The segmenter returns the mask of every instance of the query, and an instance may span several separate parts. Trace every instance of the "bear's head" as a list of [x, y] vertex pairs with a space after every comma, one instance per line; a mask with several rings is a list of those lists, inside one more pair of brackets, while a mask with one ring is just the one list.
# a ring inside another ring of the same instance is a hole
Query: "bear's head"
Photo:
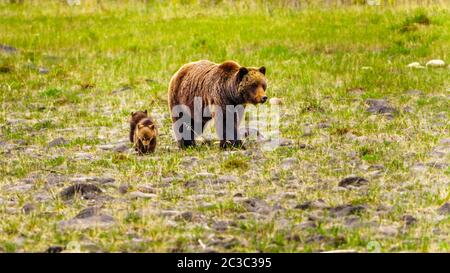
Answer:
[[263, 103], [267, 101], [266, 90], [267, 86], [265, 74], [266, 70], [264, 66], [259, 68], [252, 68], [240, 67], [237, 75], [239, 84], [238, 85], [238, 92], [243, 99], [245, 103], [249, 103], [254, 104]]
[[154, 124], [148, 125], [144, 125], [146, 124], [139, 123], [138, 125], [137, 136], [144, 146], [147, 147], [149, 146], [151, 142], [155, 140], [157, 136], [157, 132], [156, 128]]

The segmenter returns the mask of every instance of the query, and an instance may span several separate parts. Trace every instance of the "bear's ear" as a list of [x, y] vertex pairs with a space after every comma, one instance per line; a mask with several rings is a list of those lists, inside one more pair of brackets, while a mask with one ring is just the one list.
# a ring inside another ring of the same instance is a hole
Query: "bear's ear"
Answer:
[[141, 129], [145, 126], [143, 124], [138, 124], [138, 129]]
[[146, 114], [147, 114], [147, 109], [143, 112]]
[[136, 113], [133, 112], [131, 112], [131, 116], [132, 116]]
[[260, 72], [265, 75], [266, 73], [266, 68], [263, 66], [259, 68], [259, 72]]
[[152, 124], [148, 126], [148, 128], [153, 130], [155, 127], [155, 126], [156, 125]]
[[247, 68], [243, 67], [240, 67], [238, 73], [238, 79], [241, 80], [242, 80], [243, 77], [249, 72]]

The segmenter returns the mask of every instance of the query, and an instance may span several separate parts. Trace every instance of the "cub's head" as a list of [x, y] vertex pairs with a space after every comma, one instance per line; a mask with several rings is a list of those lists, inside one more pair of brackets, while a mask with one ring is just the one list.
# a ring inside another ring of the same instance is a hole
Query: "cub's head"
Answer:
[[240, 67], [237, 73], [238, 83], [238, 92], [242, 97], [244, 99], [244, 103], [249, 103], [254, 104], [263, 103], [267, 101], [266, 90], [267, 86], [265, 74], [266, 70], [264, 66], [259, 68], [252, 68]]
[[152, 141], [156, 140], [157, 134], [157, 130], [154, 124], [148, 125], [144, 125], [146, 124], [139, 123], [137, 127], [138, 128], [137, 132], [137, 136], [144, 146], [149, 146]]
[[129, 120], [136, 122], [137, 122], [144, 118], [148, 117], [148, 115], [147, 110], [143, 110], [145, 111], [141, 111], [131, 112], [131, 119]]

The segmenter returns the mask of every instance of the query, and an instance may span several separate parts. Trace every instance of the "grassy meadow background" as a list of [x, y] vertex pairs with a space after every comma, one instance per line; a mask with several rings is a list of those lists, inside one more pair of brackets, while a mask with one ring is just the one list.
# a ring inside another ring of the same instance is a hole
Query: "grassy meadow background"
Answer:
[[[82, 1], [81, 5], [70, 6], [63, 1], [25, 1], [20, 5], [0, 0], [0, 90], [1, 94], [0, 137], [0, 252], [82, 251], [91, 252], [211, 252], [313, 252], [339, 250], [366, 252], [415, 251], [450, 252], [449, 107], [450, 90], [448, 66], [437, 68], [408, 68], [408, 63], [441, 59], [450, 63], [450, 16], [448, 4], [426, 5], [305, 5], [301, 2], [231, 1], [202, 2]], [[264, 150], [264, 142], [249, 140], [247, 149], [222, 151], [215, 145], [204, 145], [180, 152], [172, 138], [167, 99], [168, 80], [182, 64], [202, 58], [217, 62], [232, 59], [245, 66], [267, 66], [268, 96], [282, 98], [281, 131], [285, 145], [271, 151]], [[138, 157], [128, 141], [128, 119], [131, 111], [148, 109], [157, 120], [161, 133], [156, 154]], [[368, 111], [372, 99], [380, 99], [384, 107], [381, 114]], [[339, 181], [352, 176], [363, 178], [345, 183]]]

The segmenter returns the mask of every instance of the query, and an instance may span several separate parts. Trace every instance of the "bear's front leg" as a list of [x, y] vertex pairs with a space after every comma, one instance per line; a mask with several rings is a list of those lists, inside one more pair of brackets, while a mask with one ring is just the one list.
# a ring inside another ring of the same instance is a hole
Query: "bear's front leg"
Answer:
[[242, 142], [239, 137], [239, 130], [238, 132], [239, 124], [239, 114], [235, 112], [231, 113], [228, 113], [228, 115], [223, 115], [220, 120], [216, 120], [216, 125], [218, 125], [217, 131], [219, 135], [220, 141], [220, 147], [224, 149], [229, 148], [234, 148], [245, 149]]

